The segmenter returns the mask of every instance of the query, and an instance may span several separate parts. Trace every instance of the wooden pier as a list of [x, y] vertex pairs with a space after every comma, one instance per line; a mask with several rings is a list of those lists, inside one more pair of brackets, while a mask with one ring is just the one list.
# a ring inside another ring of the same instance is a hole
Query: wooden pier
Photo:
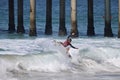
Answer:
[[[24, 16], [23, 13], [24, 12], [23, 9], [23, 4], [24, 4], [23, 0], [17, 0], [18, 4], [18, 15], [17, 15], [18, 17], [17, 24], [18, 22], [17, 29], [15, 27], [15, 21], [14, 16], [15, 18], [14, 11], [14, 0], [10, 0], [8, 1], [9, 3], [9, 16], [8, 31], [11, 33], [15, 32], [20, 33], [25, 33], [25, 30], [23, 20], [24, 19], [23, 16]], [[104, 15], [105, 13], [104, 20], [105, 24], [104, 31], [104, 36], [107, 37], [112, 37], [114, 36], [112, 31], [111, 24], [111, 0], [104, 0]], [[94, 7], [93, 9], [94, 4], [94, 0], [87, 0], [88, 8], [87, 12], [88, 14], [87, 25], [88, 23], [87, 28], [87, 36], [95, 36], [94, 19]], [[59, 0], [60, 7], [59, 10], [59, 29], [58, 34], [59, 36], [63, 36], [67, 35], [67, 30], [65, 24], [66, 24], [65, 19], [65, 15], [66, 17], [65, 12], [66, 12], [65, 10], [65, 6], [66, 0]], [[76, 34], [72, 37], [77, 37], [81, 36], [79, 35], [77, 19], [77, 0], [71, 0], [71, 29], [70, 33], [74, 33]], [[36, 22], [36, 0], [30, 0], [30, 24], [29, 35], [32, 36], [37, 36], [37, 32], [35, 31], [37, 31]], [[52, 4], [52, 0], [46, 0], [46, 16], [45, 35], [52, 35], [53, 31], [52, 33], [52, 5], [55, 5], [53, 4]], [[119, 14], [117, 15], [119, 15], [118, 20], [119, 18], [118, 33], [118, 38], [120, 38], [120, 0], [118, 0], [119, 4], [119, 12], [118, 10]]]

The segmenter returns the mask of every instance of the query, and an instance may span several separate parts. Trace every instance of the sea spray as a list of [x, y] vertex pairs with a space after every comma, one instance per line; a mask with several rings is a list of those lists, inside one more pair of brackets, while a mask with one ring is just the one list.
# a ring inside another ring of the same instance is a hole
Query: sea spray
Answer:
[[[65, 48], [61, 46], [59, 47], [60, 43], [57, 47], [54, 43], [54, 39], [42, 38], [38, 38], [36, 39], [26, 39], [20, 40], [22, 39], [17, 39], [11, 40], [13, 39], [8, 39], [0, 40], [0, 45], [1, 43], [0, 49], [1, 47], [0, 56], [0, 69], [1, 73], [0, 76], [5, 75], [7, 76], [7, 72], [9, 74], [23, 73], [27, 74], [30, 72], [49, 72], [47, 73], [56, 72], [67, 72], [74, 73], [85, 72], [89, 73], [107, 72], [120, 72], [120, 64], [119, 62], [120, 58], [119, 51], [120, 53], [118, 42], [119, 44], [119, 40], [115, 39], [114, 39], [112, 44], [111, 41], [112, 40], [106, 39], [100, 39], [102, 40], [96, 39], [89, 39], [91, 40], [84, 38], [74, 39], [72, 43], [74, 45], [80, 49], [72, 49], [71, 47], [69, 52], [72, 56], [72, 58], [70, 58], [66, 55]], [[56, 41], [64, 41], [61, 39], [56, 39]], [[108, 46], [103, 44], [107, 44], [108, 42]]]

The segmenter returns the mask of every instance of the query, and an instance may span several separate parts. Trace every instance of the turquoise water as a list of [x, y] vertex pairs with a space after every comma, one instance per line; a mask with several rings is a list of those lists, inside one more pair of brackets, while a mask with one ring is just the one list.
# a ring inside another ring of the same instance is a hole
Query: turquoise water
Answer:
[[[53, 30], [53, 35], [49, 36], [44, 35], [45, 23], [45, 4], [46, 4], [44, 0], [35, 0], [37, 1], [36, 5], [37, 13], [36, 12], [37, 20], [36, 24], [38, 36], [36, 37], [29, 37], [28, 33], [29, 31], [29, 0], [24, 0], [24, 25], [26, 32], [25, 34], [18, 34], [16, 33], [12, 34], [8, 34], [6, 30], [8, 29], [8, 0], [1, 0], [0, 5], [0, 80], [120, 80], [120, 53], [119, 55], [120, 49], [120, 41], [117, 37], [118, 25], [118, 1], [116, 0], [111, 0], [112, 23], [112, 27], [114, 35], [114, 37], [110, 38], [104, 37], [104, 17], [103, 19], [104, 13], [104, 0], [94, 0], [94, 24], [96, 35], [95, 37], [88, 37], [86, 36], [87, 24], [87, 0], [79, 0], [77, 1], [78, 9], [77, 7], [78, 13], [77, 17], [78, 21], [78, 27], [80, 36], [79, 37], [72, 40], [72, 44], [76, 47], [80, 48], [78, 49], [72, 49], [71, 47], [69, 52], [72, 56], [72, 59], [68, 57], [66, 53], [65, 48], [54, 42], [54, 40], [59, 41], [63, 41], [67, 38], [65, 37], [59, 37], [58, 35], [59, 23], [59, 1], [57, 0], [53, 0], [53, 13], [52, 11], [53, 18], [52, 22]], [[70, 0], [66, 0], [66, 25], [68, 33], [69, 34], [71, 26], [70, 23]], [[17, 8], [16, 1], [18, 0], [15, 0], [15, 24], [17, 27]]]

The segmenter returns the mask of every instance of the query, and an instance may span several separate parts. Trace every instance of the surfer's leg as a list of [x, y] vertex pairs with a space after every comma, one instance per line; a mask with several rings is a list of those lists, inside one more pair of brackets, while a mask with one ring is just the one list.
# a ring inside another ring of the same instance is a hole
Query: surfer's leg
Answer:
[[69, 49], [71, 48], [67, 47], [66, 50], [66, 52], [69, 58], [70, 57], [71, 59], [71, 56], [69, 52]]
[[69, 54], [69, 47], [66, 48], [66, 53]]
[[70, 54], [69, 53], [68, 57], [72, 58]]

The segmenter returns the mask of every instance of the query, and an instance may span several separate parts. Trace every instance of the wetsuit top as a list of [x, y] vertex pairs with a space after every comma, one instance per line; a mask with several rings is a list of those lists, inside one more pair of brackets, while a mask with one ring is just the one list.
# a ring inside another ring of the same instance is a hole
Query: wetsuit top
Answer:
[[63, 44], [64, 47], [68, 47], [66, 46], [70, 45], [70, 42], [66, 40]]
[[66, 40], [64, 43], [61, 44], [65, 47], [66, 47], [70, 45], [70, 46], [75, 49], [77, 48], [73, 46], [70, 42]]

